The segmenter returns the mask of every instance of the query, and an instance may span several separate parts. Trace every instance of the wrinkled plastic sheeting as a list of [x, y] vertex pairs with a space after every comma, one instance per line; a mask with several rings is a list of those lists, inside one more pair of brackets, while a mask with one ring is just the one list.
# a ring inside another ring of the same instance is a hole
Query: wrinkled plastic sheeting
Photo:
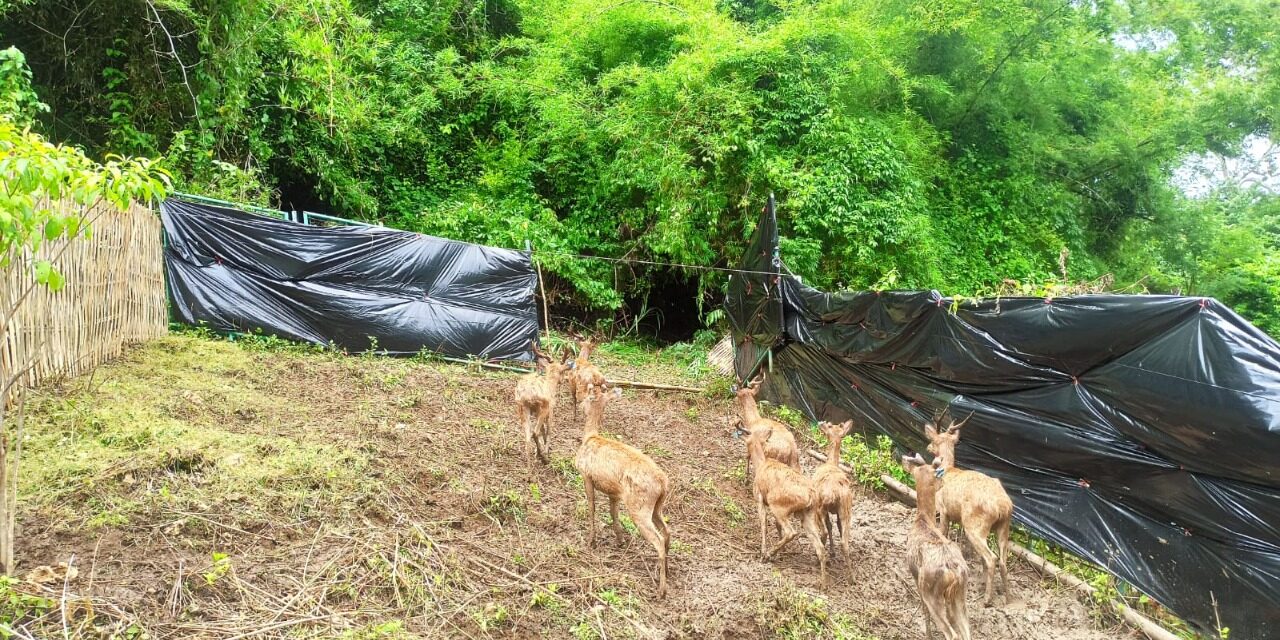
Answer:
[[223, 331], [256, 332], [318, 344], [333, 344], [355, 353], [372, 349], [398, 355], [410, 355], [425, 350], [449, 356], [509, 360], [532, 360], [531, 342], [537, 338], [538, 326], [535, 298], [536, 274], [528, 253], [476, 245], [380, 227], [312, 227], [239, 211], [170, 198], [160, 206], [167, 240], [165, 255], [172, 316], [179, 321]]
[[[1015, 505], [1015, 518], [1033, 532], [1115, 573], [1206, 633], [1216, 636], [1218, 615], [1234, 639], [1280, 638], [1280, 345], [1213, 299], [1166, 296], [1093, 295], [1051, 299], [1014, 298], [956, 302], [933, 292], [819, 292], [784, 274], [779, 285], [766, 290], [759, 283], [732, 289], [728, 308], [734, 328], [751, 327], [751, 334], [738, 334], [740, 375], [759, 360], [759, 349], [773, 348], [772, 367], [761, 396], [799, 408], [812, 419], [853, 420], [869, 435], [887, 434], [901, 447], [925, 454], [924, 424], [946, 406], [957, 420], [973, 412], [957, 449], [958, 464], [1000, 478]], [[769, 265], [758, 248], [744, 259], [742, 269], [758, 270]], [[770, 221], [759, 226], [776, 237], [776, 226]]]

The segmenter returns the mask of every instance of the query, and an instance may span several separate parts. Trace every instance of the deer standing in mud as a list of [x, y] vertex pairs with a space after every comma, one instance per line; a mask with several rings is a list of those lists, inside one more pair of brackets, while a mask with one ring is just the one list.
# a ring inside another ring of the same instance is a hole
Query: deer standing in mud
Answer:
[[970, 640], [965, 598], [968, 569], [958, 545], [950, 540], [936, 525], [936, 494], [950, 479], [950, 472], [944, 469], [938, 461], [930, 466], [917, 454], [902, 458], [902, 465], [913, 477], [916, 489], [917, 515], [908, 534], [906, 563], [919, 594], [925, 614], [926, 639], [933, 638], [932, 628], [936, 626], [946, 640]]
[[526, 464], [531, 467], [535, 450], [539, 461], [546, 462], [549, 451], [549, 432], [558, 395], [559, 386], [569, 369], [569, 353], [563, 353], [561, 360], [557, 361], [539, 349], [535, 342], [532, 346], [534, 352], [536, 365], [544, 370], [540, 373], [536, 371], [522, 376], [518, 379], [515, 392], [515, 401], [518, 419], [521, 424], [525, 445]]
[[813, 476], [817, 497], [817, 507], [820, 512], [830, 553], [834, 553], [834, 539], [831, 521], [834, 516], [836, 522], [836, 528], [839, 532], [842, 556], [847, 566], [850, 555], [849, 544], [852, 506], [854, 498], [854, 488], [851, 479], [840, 467], [841, 444], [852, 428], [853, 424], [851, 420], [839, 424], [823, 422], [818, 426], [828, 440], [827, 460], [814, 471]]
[[[736, 400], [739, 406], [743, 429], [749, 434], [761, 433], [767, 435], [763, 438], [764, 446], [763, 453], [766, 458], [780, 461], [800, 472], [799, 450], [794, 436], [787, 426], [778, 421], [766, 418], [760, 415], [756, 398], [759, 389], [764, 380], [763, 373], [753, 381], [735, 390]], [[751, 477], [753, 463], [748, 451], [747, 464], [747, 478]]]
[[[765, 456], [766, 443], [772, 436], [771, 430], [763, 429], [749, 433], [747, 440], [748, 457], [755, 471], [754, 490], [760, 524], [762, 558], [767, 561], [773, 557], [785, 546], [801, 534], [792, 524], [791, 519], [793, 515], [801, 516], [803, 533], [808, 537], [819, 559], [821, 578], [824, 585], [828, 584], [827, 565], [827, 553], [822, 541], [822, 532], [819, 522], [820, 511], [817, 505], [817, 493], [812, 481], [797, 470], [782, 462]], [[780, 529], [781, 539], [771, 550], [767, 545], [767, 518], [771, 514]]]
[[[979, 472], [955, 467], [955, 449], [960, 436], [960, 430], [972, 415], [958, 422], [952, 420], [946, 430], [938, 431], [942, 414], [937, 415], [932, 423], [926, 426], [925, 433], [930, 442], [928, 449], [946, 472], [946, 481], [937, 494], [937, 510], [941, 518], [941, 531], [946, 534], [951, 521], [959, 522], [969, 543], [980, 558], [984, 568], [985, 590], [985, 605], [990, 606], [993, 601], [994, 572], [998, 563], [1001, 576], [1001, 589], [1007, 605], [1009, 600], [1006, 559], [1008, 553], [1013, 504], [999, 480]], [[988, 536], [994, 530], [997, 536], [998, 556], [988, 548]]]
[[667, 561], [670, 544], [670, 533], [662, 517], [662, 511], [670, 489], [670, 482], [666, 473], [647, 455], [635, 448], [599, 434], [605, 405], [622, 394], [620, 389], [606, 390], [601, 386], [588, 384], [584, 391], [582, 406], [584, 416], [583, 439], [573, 462], [582, 477], [588, 504], [588, 542], [594, 548], [596, 541], [596, 517], [595, 490], [603, 491], [609, 498], [613, 529], [619, 542], [623, 542], [624, 534], [619, 522], [618, 504], [623, 501], [638, 531], [657, 551], [659, 576], [658, 597], [666, 597]]

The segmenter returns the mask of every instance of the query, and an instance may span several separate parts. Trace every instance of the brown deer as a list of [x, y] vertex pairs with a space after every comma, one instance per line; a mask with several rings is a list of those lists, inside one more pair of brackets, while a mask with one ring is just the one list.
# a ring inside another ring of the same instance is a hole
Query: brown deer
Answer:
[[525, 443], [526, 465], [531, 466], [535, 450], [539, 460], [545, 462], [549, 451], [549, 432], [558, 395], [559, 386], [569, 370], [568, 360], [570, 354], [566, 351], [559, 362], [540, 350], [535, 342], [532, 347], [535, 355], [535, 364], [544, 371], [527, 373], [518, 379], [515, 392], [515, 403]]
[[853, 424], [850, 420], [843, 423], [820, 422], [820, 429], [828, 440], [827, 460], [815, 469], [813, 477], [817, 495], [818, 508], [820, 512], [830, 553], [834, 553], [834, 539], [831, 522], [834, 516], [841, 539], [840, 543], [843, 560], [847, 565], [850, 555], [849, 544], [852, 506], [854, 498], [854, 488], [851, 479], [840, 467], [841, 444], [852, 428]]
[[907, 539], [907, 565], [919, 594], [925, 614], [926, 639], [932, 638], [934, 625], [939, 628], [945, 640], [970, 640], [965, 599], [968, 568], [958, 545], [950, 540], [937, 527], [935, 498], [938, 491], [950, 481], [951, 472], [942, 468], [940, 463], [928, 464], [917, 454], [902, 457], [902, 466], [914, 477], [916, 488], [917, 514]]
[[[955, 449], [960, 437], [960, 429], [973, 414], [958, 422], [952, 420], [947, 428], [940, 432], [938, 428], [943, 414], [939, 413], [925, 429], [925, 433], [930, 442], [928, 449], [946, 472], [947, 481], [937, 494], [937, 507], [943, 533], [948, 533], [950, 521], [959, 522], [969, 543], [980, 558], [984, 567], [985, 605], [990, 606], [993, 601], [994, 572], [998, 562], [1001, 576], [1001, 589], [1007, 605], [1009, 601], [1006, 560], [1014, 505], [999, 480], [977, 471], [955, 468]], [[988, 548], [988, 536], [994, 530], [997, 536], [999, 557]]]
[[[756, 396], [764, 379], [763, 373], [753, 381], [735, 389], [736, 399], [739, 406], [743, 427], [748, 434], [762, 432], [769, 435], [763, 438], [765, 458], [777, 460], [800, 472], [799, 450], [794, 436], [787, 426], [778, 421], [762, 417], [759, 412]], [[752, 462], [748, 451], [747, 466], [747, 476], [751, 478]]]
[[583, 439], [575, 458], [575, 465], [583, 479], [588, 505], [588, 544], [594, 548], [596, 541], [596, 516], [595, 491], [600, 490], [609, 497], [613, 529], [620, 544], [625, 539], [619, 522], [618, 503], [623, 501], [638, 531], [657, 550], [659, 569], [658, 597], [666, 597], [667, 560], [670, 543], [670, 533], [662, 517], [662, 511], [669, 492], [669, 477], [649, 456], [635, 448], [599, 434], [605, 405], [613, 399], [621, 396], [621, 389], [615, 388], [609, 393], [601, 385], [587, 384], [582, 402], [584, 416]]
[[588, 385], [605, 386], [607, 382], [601, 370], [588, 360], [597, 346], [595, 341], [590, 338], [584, 338], [576, 334], [570, 334], [574, 339], [578, 352], [570, 371], [570, 389], [571, 397], [574, 407], [574, 416], [576, 421], [580, 400], [584, 397]]
[[[791, 524], [791, 516], [798, 515], [802, 518], [803, 533], [807, 536], [819, 559], [821, 578], [824, 585], [829, 583], [827, 573], [827, 553], [822, 541], [822, 533], [819, 521], [820, 511], [817, 507], [817, 493], [812, 481], [791, 466], [765, 456], [766, 443], [773, 435], [768, 429], [750, 432], [747, 438], [747, 448], [750, 461], [755, 470], [754, 490], [760, 524], [762, 558], [768, 562], [774, 555], [802, 533]], [[781, 540], [770, 550], [767, 545], [767, 515], [771, 513], [780, 530]]]

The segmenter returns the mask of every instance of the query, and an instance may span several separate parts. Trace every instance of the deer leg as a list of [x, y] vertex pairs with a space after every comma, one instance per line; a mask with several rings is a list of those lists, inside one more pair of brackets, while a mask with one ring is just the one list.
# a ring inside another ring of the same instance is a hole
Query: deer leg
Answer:
[[595, 547], [596, 543], [596, 516], [595, 493], [593, 483], [590, 478], [584, 475], [583, 480], [588, 503], [588, 542], [590, 547]]
[[[803, 525], [813, 547], [819, 559], [821, 580], [824, 586], [829, 585], [827, 569], [828, 556], [826, 548], [822, 545], [821, 538], [821, 531], [817, 519], [820, 509], [815, 507], [804, 514], [804, 518]], [[822, 516], [825, 521], [826, 517], [825, 511], [822, 511]]]
[[800, 530], [795, 529], [790, 520], [790, 515], [783, 507], [772, 507], [771, 510], [776, 520], [780, 523], [780, 527], [782, 531], [782, 538], [769, 552], [766, 556], [766, 559], [771, 559], [784, 547], [801, 534]]
[[761, 557], [767, 560], [767, 509], [766, 504], [762, 496], [758, 496], [757, 500], [758, 512], [760, 527], [761, 551]]
[[978, 555], [984, 567], [985, 592], [984, 601], [984, 606], [991, 606], [993, 601], [993, 588], [996, 560], [995, 554], [987, 547], [987, 529], [975, 523], [973, 527], [964, 527], [964, 531], [969, 543]]
[[999, 552], [998, 562], [1001, 574], [1001, 587], [1004, 597], [1005, 605], [1009, 604], [1011, 600], [1009, 591], [1006, 560], [1010, 542], [1011, 516], [997, 523], [997, 544]]
[[659, 585], [657, 594], [660, 599], [666, 596], [667, 551], [666, 539], [654, 525], [655, 512], [653, 506], [638, 502], [628, 504], [628, 509], [638, 530], [642, 536], [654, 546], [658, 556]]
[[551, 418], [551, 410], [548, 409], [540, 415], [537, 426], [537, 432], [534, 437], [537, 441], [537, 454], [540, 461], [546, 464], [549, 451], [549, 447], [546, 442]]
[[619, 545], [623, 545], [625, 539], [624, 532], [620, 524], [618, 507], [619, 503], [619, 499], [613, 496], [609, 496], [611, 517], [611, 526], [615, 534], [616, 539]]
[[525, 445], [525, 452], [526, 466], [532, 469], [533, 446], [529, 412], [523, 404], [519, 404], [517, 412], [521, 424], [522, 434]]
[[848, 564], [850, 557], [850, 538], [852, 500], [852, 495], [849, 494], [842, 497], [839, 514], [842, 553], [845, 564]]
[[933, 627], [938, 627], [943, 636], [947, 640], [951, 640], [944, 622], [941, 609], [945, 605], [939, 602], [938, 594], [932, 590], [931, 585], [926, 584], [923, 579], [918, 579], [917, 584], [923, 605], [927, 613], [925, 617], [926, 623], [926, 638], [933, 639]]
[[961, 597], [952, 599], [948, 606], [950, 615], [949, 621], [958, 640], [970, 640], [970, 632], [966, 608], [965, 600], [961, 592]]
[[656, 530], [662, 535], [664, 548], [669, 550], [670, 544], [670, 531], [662, 516], [662, 510], [665, 503], [666, 493], [660, 495], [655, 503], [653, 511], [652, 520]]

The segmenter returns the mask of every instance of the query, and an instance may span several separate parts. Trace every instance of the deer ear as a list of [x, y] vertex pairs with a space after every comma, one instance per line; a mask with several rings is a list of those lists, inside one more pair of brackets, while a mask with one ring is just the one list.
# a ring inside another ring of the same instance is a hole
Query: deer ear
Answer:
[[845, 421], [842, 426], [846, 432], [851, 431], [853, 427], [853, 420], [851, 419]]

